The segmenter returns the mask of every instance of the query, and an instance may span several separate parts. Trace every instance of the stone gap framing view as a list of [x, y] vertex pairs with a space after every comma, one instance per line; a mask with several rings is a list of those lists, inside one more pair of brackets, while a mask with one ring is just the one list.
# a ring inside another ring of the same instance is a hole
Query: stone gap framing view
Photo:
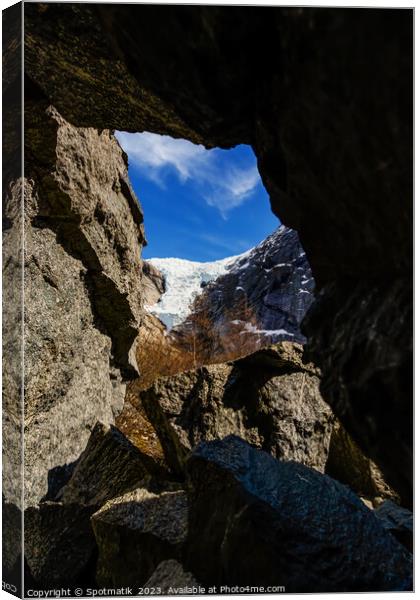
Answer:
[[[4, 10], [3, 237], [3, 588], [19, 596], [101, 596], [194, 593], [411, 591], [412, 587], [412, 27], [413, 11], [372, 9], [29, 3]], [[166, 252], [167, 231], [155, 257], [142, 253], [153, 208], [143, 214], [141, 201], [152, 185], [173, 193], [173, 228], [179, 224], [178, 206], [202, 202], [175, 257]], [[142, 136], [148, 144], [124, 149], [123, 132]], [[221, 156], [233, 147], [242, 162], [233, 172]], [[254, 210], [239, 238], [234, 215]], [[207, 244], [195, 246], [191, 232], [207, 236]], [[24, 72], [24, 107], [21, 103], [22, 68]], [[265, 188], [276, 223], [268, 213]], [[137, 160], [137, 175], [128, 164]], [[257, 177], [253, 152], [264, 188]]]
[[[146, 388], [160, 375], [168, 375], [200, 366], [239, 358], [260, 348], [282, 341], [304, 342], [300, 324], [313, 299], [313, 280], [307, 260], [296, 233], [282, 226], [270, 211], [267, 197], [260, 180], [254, 155], [249, 147], [241, 146], [228, 151], [209, 150], [186, 141], [152, 134], [133, 134], [118, 132], [116, 136], [127, 155], [131, 182], [145, 212], [145, 234], [153, 242], [145, 247], [149, 256], [163, 254], [164, 258], [149, 258], [143, 261], [144, 308], [146, 312], [140, 332], [141, 343], [137, 345], [137, 361], [140, 372], [138, 384]], [[192, 258], [224, 255], [220, 260], [206, 262], [175, 257], [177, 251]], [[268, 215], [257, 221], [258, 214], [262, 212], [266, 202]], [[236, 256], [226, 256], [227, 249], [236, 251]], [[251, 249], [249, 239], [259, 242]], [[259, 234], [267, 237], [261, 242], [258, 238]], [[124, 410], [117, 422], [126, 417]]]

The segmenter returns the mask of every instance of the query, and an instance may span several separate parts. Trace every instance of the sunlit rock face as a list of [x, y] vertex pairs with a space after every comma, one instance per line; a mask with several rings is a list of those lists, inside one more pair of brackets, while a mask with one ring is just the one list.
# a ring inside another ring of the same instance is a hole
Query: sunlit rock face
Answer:
[[[97, 419], [111, 424], [123, 405], [127, 380], [137, 375], [133, 346], [140, 326], [143, 301], [141, 279], [140, 251], [144, 240], [141, 209], [128, 181], [127, 166], [122, 150], [111, 132], [73, 127], [55, 110], [33, 102], [26, 121], [25, 202], [24, 216], [20, 211], [21, 195], [13, 192], [6, 198], [7, 214], [12, 225], [6, 233], [6, 241], [19, 247], [17, 233], [24, 225], [25, 258], [24, 267], [25, 289], [25, 502], [27, 507], [35, 505], [48, 494], [58, 472], [78, 459]], [[12, 378], [7, 378], [4, 392], [8, 399], [5, 432], [8, 439], [19, 433], [19, 421], [10, 417], [9, 406], [13, 391]], [[16, 502], [13, 479], [9, 475], [10, 467], [7, 459], [5, 499]], [[5, 332], [10, 343], [17, 331], [9, 329]], [[5, 272], [9, 280], [10, 264]]]

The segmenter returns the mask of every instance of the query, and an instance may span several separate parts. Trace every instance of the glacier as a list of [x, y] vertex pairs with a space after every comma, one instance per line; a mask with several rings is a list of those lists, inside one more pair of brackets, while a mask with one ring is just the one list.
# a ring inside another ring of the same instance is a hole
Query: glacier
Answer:
[[[292, 339], [304, 343], [304, 338], [300, 329], [300, 324], [313, 299], [314, 283], [310, 267], [296, 232], [282, 225], [258, 245], [239, 255], [211, 262], [197, 262], [176, 258], [155, 258], [147, 260], [163, 275], [165, 282], [165, 292], [157, 303], [145, 308], [163, 322], [168, 330], [174, 329], [180, 331], [179, 327], [187, 326], [192, 300], [200, 294], [215, 327], [221, 332], [226, 328], [224, 323], [228, 317], [234, 325], [234, 319], [240, 318], [240, 307], [245, 303], [258, 324], [251, 333], [251, 323], [244, 327], [244, 333], [259, 335], [275, 343], [281, 339]], [[234, 311], [234, 306], [238, 306], [238, 317]]]
[[152, 258], [147, 260], [163, 274], [166, 291], [156, 304], [144, 307], [161, 320], [168, 330], [183, 322], [190, 313], [191, 304], [196, 296], [201, 293], [205, 285], [215, 280], [220, 276], [226, 274], [238, 259], [245, 257], [249, 252], [211, 262], [200, 262], [177, 258]]

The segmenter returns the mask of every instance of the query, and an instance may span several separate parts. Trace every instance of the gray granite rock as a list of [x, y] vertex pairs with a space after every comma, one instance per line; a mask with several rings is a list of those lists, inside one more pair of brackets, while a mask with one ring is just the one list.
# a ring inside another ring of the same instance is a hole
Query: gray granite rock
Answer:
[[375, 515], [347, 488], [325, 475], [295, 462], [277, 461], [266, 453], [257, 450], [233, 435], [221, 441], [203, 442], [194, 451], [187, 464], [189, 479], [189, 521], [185, 565], [199, 580], [208, 585], [283, 585], [287, 592], [399, 591], [412, 589], [412, 563], [410, 553], [384, 529]]
[[[50, 471], [74, 462], [83, 450], [96, 420], [111, 423], [122, 408], [127, 380], [137, 375], [134, 346], [142, 311], [140, 250], [144, 239], [141, 210], [129, 184], [125, 156], [111, 132], [76, 128], [67, 122], [52, 108], [35, 101], [30, 104], [26, 126], [25, 213], [19, 212], [20, 196], [10, 196], [7, 209], [11, 225], [9, 234], [25, 224], [25, 498], [26, 506], [36, 505], [39, 500], [48, 495], [48, 477]], [[16, 393], [12, 377], [6, 377], [6, 407]], [[5, 418], [12, 422], [11, 411], [7, 410]]]

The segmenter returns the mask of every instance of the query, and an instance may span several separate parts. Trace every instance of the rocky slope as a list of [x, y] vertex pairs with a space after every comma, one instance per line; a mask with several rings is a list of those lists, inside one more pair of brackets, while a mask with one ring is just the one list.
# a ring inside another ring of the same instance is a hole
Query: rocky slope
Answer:
[[[277, 230], [258, 245], [229, 264], [225, 273], [205, 286], [195, 305], [195, 311], [210, 321], [219, 337], [220, 354], [234, 353], [234, 345], [241, 337], [245, 347], [252, 350], [285, 340], [303, 343], [305, 339], [301, 332], [300, 324], [313, 301], [314, 283], [309, 264], [296, 232], [281, 225]], [[188, 326], [182, 324], [175, 329], [179, 335], [188, 330]]]
[[[97, 423], [79, 460], [69, 471], [68, 481], [52, 496], [26, 511], [25, 555], [30, 576], [37, 586], [65, 586], [88, 585], [118, 587], [146, 585], [147, 580], [165, 588], [184, 582], [184, 586], [257, 585], [284, 585], [288, 591], [348, 591], [403, 590], [411, 589], [410, 514], [391, 502], [376, 512], [370, 509], [347, 487], [324, 474], [331, 455], [332, 412], [319, 394], [319, 374], [312, 364], [305, 362], [301, 345], [284, 342], [229, 365], [216, 365], [161, 379], [137, 397], [133, 410], [143, 410], [161, 445], [163, 456], [157, 457], [155, 443], [130, 441], [115, 427]], [[341, 456], [336, 439], [334, 446], [335, 461]], [[343, 461], [342, 473], [352, 472], [347, 461]], [[249, 543], [256, 551], [249, 561]]]
[[196, 353], [206, 355], [197, 362], [218, 362], [251, 353], [259, 348], [284, 340], [303, 343], [305, 339], [299, 325], [313, 301], [314, 282], [308, 262], [296, 232], [281, 225], [277, 230], [255, 247], [241, 255], [209, 263], [202, 263], [170, 258], [145, 261], [156, 277], [156, 268], [160, 273], [166, 290], [160, 298], [154, 293], [155, 302], [147, 305], [147, 310], [165, 324], [170, 334], [167, 339], [189, 351], [194, 343]]

